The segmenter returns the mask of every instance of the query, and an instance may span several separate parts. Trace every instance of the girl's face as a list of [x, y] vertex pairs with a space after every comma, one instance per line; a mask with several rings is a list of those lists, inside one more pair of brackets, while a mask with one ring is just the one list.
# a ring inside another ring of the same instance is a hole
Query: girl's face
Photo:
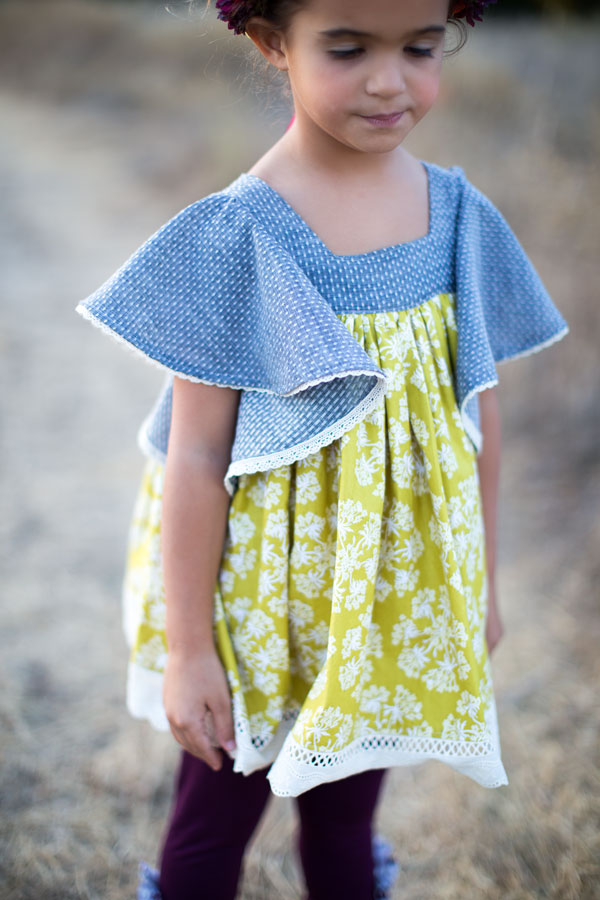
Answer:
[[433, 104], [438, 94], [449, 0], [308, 0], [293, 16], [282, 38], [281, 67], [288, 71], [299, 127], [355, 150], [369, 153], [387, 152], [397, 147]]

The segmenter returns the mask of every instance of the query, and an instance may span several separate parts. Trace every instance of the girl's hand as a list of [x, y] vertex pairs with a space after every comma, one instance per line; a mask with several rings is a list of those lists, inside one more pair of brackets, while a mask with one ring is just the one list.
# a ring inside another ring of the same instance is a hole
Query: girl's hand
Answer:
[[165, 710], [173, 735], [183, 748], [193, 755], [202, 759], [215, 771], [221, 770], [222, 762], [219, 746], [231, 752], [235, 747], [231, 700], [224, 669], [216, 652], [214, 648], [201, 652], [170, 652], [164, 676], [163, 699]]
[[486, 623], [486, 638], [488, 651], [489, 656], [504, 634], [504, 628], [497, 607], [495, 586], [492, 582], [489, 587], [488, 605]]

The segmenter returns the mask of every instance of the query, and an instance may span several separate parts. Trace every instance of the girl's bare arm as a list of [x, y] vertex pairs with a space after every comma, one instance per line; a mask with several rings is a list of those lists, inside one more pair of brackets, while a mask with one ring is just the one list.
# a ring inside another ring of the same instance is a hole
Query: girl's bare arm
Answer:
[[504, 630], [498, 611], [496, 597], [497, 510], [500, 466], [501, 433], [499, 407], [496, 388], [486, 390], [479, 394], [481, 425], [483, 440], [482, 449], [478, 457], [478, 467], [481, 491], [485, 534], [485, 542], [489, 591], [488, 598], [488, 611], [486, 627], [486, 638], [490, 654], [502, 636]]
[[240, 391], [174, 378], [173, 407], [164, 485], [161, 541], [166, 603], [166, 633], [169, 652], [163, 691], [165, 710], [175, 737], [189, 752], [204, 759], [216, 770], [221, 767], [221, 755], [210, 743], [210, 711], [217, 740], [222, 747], [232, 748], [234, 739], [230, 698], [225, 675], [214, 646], [212, 624], [213, 596], [225, 539], [230, 498], [222, 482], [230, 460]]

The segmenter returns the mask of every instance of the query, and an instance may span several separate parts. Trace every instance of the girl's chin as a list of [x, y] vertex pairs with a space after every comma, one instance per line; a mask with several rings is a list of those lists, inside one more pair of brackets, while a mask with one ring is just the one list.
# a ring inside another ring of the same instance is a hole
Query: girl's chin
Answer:
[[405, 137], [403, 134], [393, 133], [386, 131], [382, 133], [376, 131], [368, 135], [363, 134], [355, 138], [354, 142], [355, 148], [370, 153], [385, 153], [393, 151], [401, 145]]
[[313, 121], [313, 125], [334, 144], [339, 146], [340, 150], [344, 149], [366, 153], [387, 153], [397, 148], [403, 141], [406, 135], [399, 127], [391, 128], [377, 128], [367, 122], [360, 121], [362, 117], [354, 116], [349, 123], [345, 123], [342, 127], [331, 126], [324, 122]]

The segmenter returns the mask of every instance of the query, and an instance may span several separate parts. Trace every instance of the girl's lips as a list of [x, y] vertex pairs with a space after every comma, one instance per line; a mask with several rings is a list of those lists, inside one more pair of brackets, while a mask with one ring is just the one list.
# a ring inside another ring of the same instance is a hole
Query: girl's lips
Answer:
[[404, 112], [395, 112], [397, 113], [375, 115], [371, 116], [362, 116], [366, 121], [380, 127], [390, 127], [396, 124], [401, 118]]

